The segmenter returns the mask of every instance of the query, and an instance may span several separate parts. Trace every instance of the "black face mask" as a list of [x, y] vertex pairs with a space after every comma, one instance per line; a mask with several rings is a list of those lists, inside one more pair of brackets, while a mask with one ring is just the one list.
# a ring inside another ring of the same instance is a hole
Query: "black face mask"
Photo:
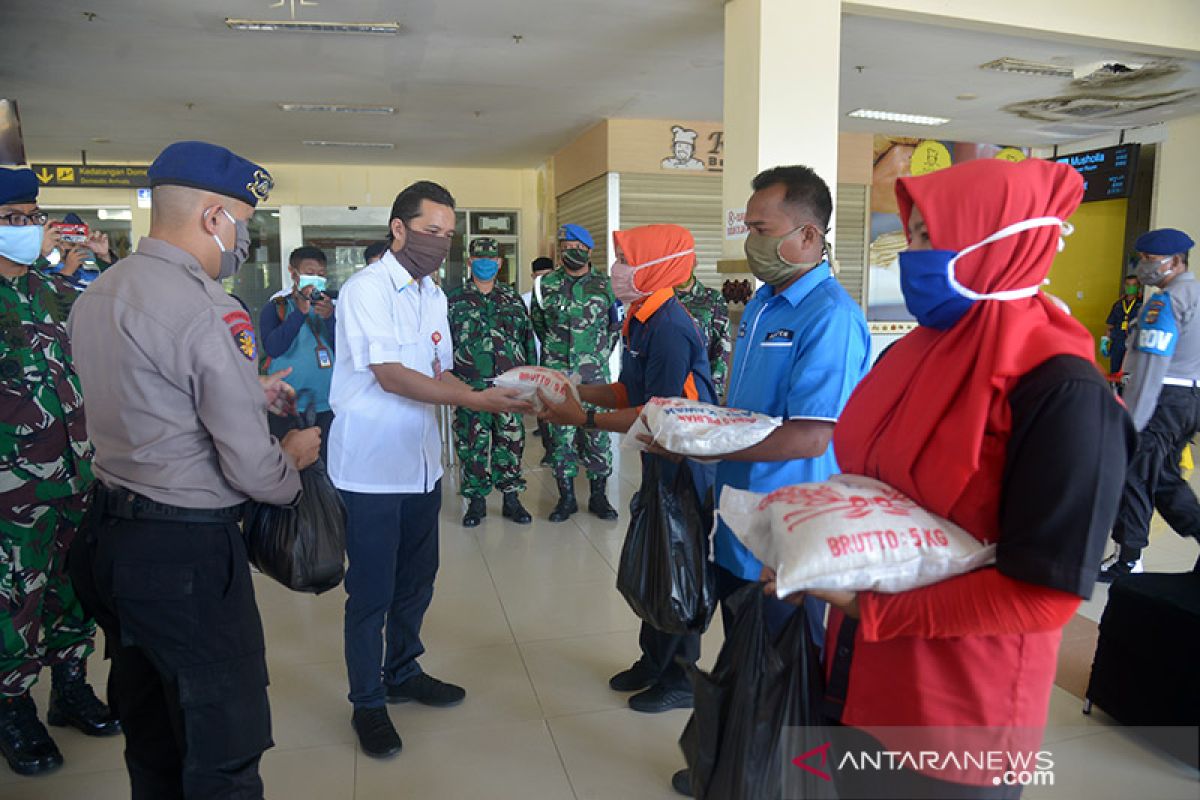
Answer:
[[451, 246], [451, 238], [415, 231], [407, 228], [405, 243], [400, 252], [403, 264], [415, 280], [419, 280], [437, 271], [445, 261]]
[[569, 270], [580, 270], [589, 266], [590, 258], [590, 250], [583, 248], [571, 248], [562, 250], [561, 259], [564, 267]]

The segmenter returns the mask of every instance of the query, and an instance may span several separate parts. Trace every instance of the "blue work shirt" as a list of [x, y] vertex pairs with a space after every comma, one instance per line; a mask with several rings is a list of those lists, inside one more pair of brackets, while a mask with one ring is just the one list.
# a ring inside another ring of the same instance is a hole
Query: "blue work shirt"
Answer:
[[[277, 295], [262, 308], [259, 323], [259, 337], [263, 347], [270, 359], [269, 371], [276, 372], [289, 367], [293, 370], [285, 380], [298, 392], [310, 390], [313, 400], [313, 408], [317, 413], [330, 411], [329, 400], [333, 368], [336, 314], [325, 320], [313, 311], [307, 316], [299, 312], [290, 296], [285, 297]], [[317, 351], [320, 346], [328, 352], [329, 366], [322, 369]], [[284, 319], [280, 320], [279, 301], [283, 301]]]
[[[778, 295], [771, 286], [762, 286], [747, 305], [736, 337], [727, 405], [792, 420], [837, 421], [853, 389], [869, 368], [870, 336], [861, 308], [836, 281], [827, 262], [817, 266]], [[720, 461], [716, 475], [716, 500], [724, 486], [765, 493], [786, 485], [822, 481], [839, 472], [831, 442], [825, 453], [815, 458], [762, 462]], [[715, 537], [715, 558], [718, 564], [743, 579], [758, 580], [762, 566], [721, 521]]]
[[[712, 380], [705, 340], [694, 320], [674, 295], [673, 289], [666, 289], [652, 294], [630, 318], [619, 382], [624, 387], [629, 406], [641, 406], [654, 397], [686, 397], [710, 404], [716, 404], [716, 394]], [[687, 460], [701, 502], [705, 502], [714, 480], [714, 466]], [[675, 477], [678, 465], [662, 458], [660, 474], [665, 485], [670, 486]], [[644, 453], [642, 459], [659, 458]]]

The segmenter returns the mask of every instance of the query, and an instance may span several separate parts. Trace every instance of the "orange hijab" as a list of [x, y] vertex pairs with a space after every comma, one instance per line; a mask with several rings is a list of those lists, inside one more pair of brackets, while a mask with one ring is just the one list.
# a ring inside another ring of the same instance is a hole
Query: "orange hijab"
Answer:
[[613, 232], [614, 243], [622, 249], [627, 264], [635, 268], [641, 267], [634, 276], [634, 288], [649, 295], [632, 303], [626, 314], [626, 334], [628, 331], [628, 320], [648, 301], [658, 292], [673, 291], [674, 287], [685, 284], [691, 276], [695, 265], [694, 238], [686, 228], [672, 224], [654, 224]]

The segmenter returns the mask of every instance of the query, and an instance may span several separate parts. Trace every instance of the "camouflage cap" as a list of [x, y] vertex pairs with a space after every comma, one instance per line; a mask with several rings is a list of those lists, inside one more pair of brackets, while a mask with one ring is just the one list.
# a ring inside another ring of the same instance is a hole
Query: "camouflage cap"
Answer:
[[477, 238], [472, 240], [469, 247], [469, 255], [473, 258], [498, 258], [500, 255], [500, 248], [498, 243], [495, 239], [488, 237], [483, 238]]

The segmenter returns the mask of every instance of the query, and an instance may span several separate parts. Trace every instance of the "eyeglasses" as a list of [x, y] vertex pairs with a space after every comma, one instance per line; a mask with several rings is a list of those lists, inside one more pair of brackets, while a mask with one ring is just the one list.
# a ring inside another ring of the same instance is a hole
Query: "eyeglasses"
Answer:
[[40, 226], [45, 225], [49, 218], [49, 214], [40, 211], [29, 214], [14, 212], [4, 215], [0, 215], [0, 220], [4, 220], [9, 226], [21, 227], [29, 225], [33, 225]]

